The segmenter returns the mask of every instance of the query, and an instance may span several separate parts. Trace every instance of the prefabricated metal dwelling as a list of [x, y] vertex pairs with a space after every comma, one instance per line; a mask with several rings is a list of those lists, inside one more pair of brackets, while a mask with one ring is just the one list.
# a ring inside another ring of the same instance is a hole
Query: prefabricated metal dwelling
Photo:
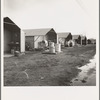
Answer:
[[87, 42], [88, 40], [88, 44], [96, 44], [96, 39], [88, 39]]
[[48, 45], [50, 41], [51, 42], [57, 43], [57, 35], [54, 29], [52, 28], [42, 28], [40, 29], [29, 29], [23, 30], [25, 33], [25, 41], [26, 45], [29, 45], [31, 49], [38, 48], [40, 48], [40, 42], [45, 41], [47, 41]]
[[14, 49], [16, 51], [25, 52], [25, 35], [23, 31], [22, 32], [21, 28], [18, 27], [9, 17], [5, 17], [3, 21], [4, 23], [4, 53], [11, 53], [11, 50]]
[[79, 35], [73, 35], [72, 38], [75, 43], [75, 45], [78, 44], [82, 45], [81, 44], [81, 36]]
[[81, 36], [81, 40], [82, 44], [81, 42], [82, 45], [87, 45], [87, 37], [85, 36]]
[[58, 42], [61, 43], [62, 46], [68, 46], [68, 41], [71, 40], [72, 40], [72, 34], [69, 32], [59, 32], [61, 33], [57, 33], [58, 38]]

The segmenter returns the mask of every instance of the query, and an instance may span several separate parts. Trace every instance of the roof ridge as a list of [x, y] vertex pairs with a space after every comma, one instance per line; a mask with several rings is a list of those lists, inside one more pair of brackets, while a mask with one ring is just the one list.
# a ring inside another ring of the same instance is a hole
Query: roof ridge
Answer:
[[39, 30], [42, 29], [40, 30], [45, 29], [54, 29], [52, 28], [37, 28], [35, 29], [21, 29], [24, 30]]
[[46, 34], [54, 28], [43, 28], [41, 29], [31, 29], [23, 30], [26, 34], [27, 35], [32, 35], [30, 36], [35, 35], [45, 35]]
[[72, 33], [70, 32], [57, 32], [58, 34], [61, 33], [59, 34], [64, 33]]

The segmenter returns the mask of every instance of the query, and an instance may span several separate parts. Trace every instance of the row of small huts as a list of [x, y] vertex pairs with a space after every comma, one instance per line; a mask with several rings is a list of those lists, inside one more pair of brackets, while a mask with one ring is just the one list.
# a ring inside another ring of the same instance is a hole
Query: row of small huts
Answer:
[[[69, 32], [61, 33], [56, 33], [54, 29], [53, 28], [39, 29], [31, 29], [21, 30], [21, 28], [16, 25], [9, 17], [5, 17], [4, 20], [4, 52], [6, 53], [11, 51], [11, 49], [13, 49], [21, 52], [25, 52], [25, 47], [29, 47], [28, 46], [32, 49], [33, 48], [37, 48], [41, 47], [41, 43], [44, 41], [48, 42], [61, 43], [62, 46], [70, 46], [78, 44], [82, 45], [86, 45], [88, 42], [86, 36], [77, 35], [73, 35]], [[90, 41], [89, 42], [90, 44]]]

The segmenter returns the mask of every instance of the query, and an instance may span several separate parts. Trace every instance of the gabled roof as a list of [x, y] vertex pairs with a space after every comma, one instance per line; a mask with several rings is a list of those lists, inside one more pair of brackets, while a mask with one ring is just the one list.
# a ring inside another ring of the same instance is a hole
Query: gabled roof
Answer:
[[26, 36], [32, 36], [41, 35], [45, 35], [50, 31], [54, 29], [52, 28], [43, 28], [41, 29], [27, 29], [22, 31], [24, 31]]
[[96, 39], [90, 38], [92, 39], [88, 39], [88, 41], [95, 42], [96, 42]]
[[3, 21], [4, 19], [4, 24], [12, 25], [17, 27], [20, 28], [8, 17], [4, 17]]
[[4, 17], [3, 21], [4, 25], [4, 28], [6, 28], [11, 31], [16, 31], [20, 29], [9, 17]]
[[81, 36], [79, 35], [73, 35], [73, 37], [72, 35], [73, 39], [77, 39]]
[[4, 17], [4, 23], [5, 23], [8, 22], [6, 23], [16, 24], [8, 17]]
[[91, 39], [87, 39], [90, 40], [95, 40], [97, 39], [89, 38]]
[[62, 33], [57, 33], [58, 37], [64, 38], [68, 37], [69, 34], [71, 34], [71, 32], [60, 32]]
[[81, 36], [81, 38], [83, 41], [86, 37], [87, 36]]

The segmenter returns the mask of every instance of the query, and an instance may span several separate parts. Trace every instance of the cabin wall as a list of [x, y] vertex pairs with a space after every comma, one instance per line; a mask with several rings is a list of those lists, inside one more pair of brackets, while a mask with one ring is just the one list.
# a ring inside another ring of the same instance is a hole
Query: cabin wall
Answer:
[[26, 49], [27, 51], [27, 47], [28, 45], [30, 49], [33, 49], [34, 47], [34, 36], [25, 36], [25, 43]]
[[46, 34], [46, 40], [52, 42], [57, 43], [57, 33], [56, 35], [55, 31], [52, 30]]
[[92, 44], [92, 41], [90, 40], [88, 40], [88, 44]]
[[39, 48], [39, 42], [43, 42], [41, 41], [45, 40], [45, 36], [34, 36], [34, 48]]
[[70, 34], [65, 38], [64, 45], [64, 46], [68, 46], [68, 41], [72, 40], [72, 35]]
[[41, 42], [47, 39], [46, 38], [45, 36], [25, 36], [25, 42], [26, 44], [24, 45], [29, 45], [30, 49], [39, 48], [40, 46], [39, 47], [39, 42]]
[[75, 44], [81, 44], [81, 39], [75, 39], [74, 42], [75, 40]]
[[20, 52], [25, 52], [25, 34], [21, 29], [20, 32]]
[[[12, 31], [4, 27], [4, 52], [7, 53], [5, 52], [10, 53], [11, 52], [11, 48], [12, 49], [20, 51], [21, 47], [20, 49], [20, 41], [21, 43], [20, 36], [20, 29], [18, 30]], [[17, 44], [17, 45], [16, 46], [16, 44]]]
[[4, 52], [7, 53], [5, 52], [10, 52], [10, 48], [8, 44], [11, 42], [11, 32], [9, 30], [5, 29], [4, 30]]
[[86, 45], [87, 44], [87, 40], [86, 37], [83, 41], [82, 39], [82, 45]]
[[12, 38], [11, 39], [13, 40], [10, 40], [14, 42], [14, 44], [18, 43], [20, 45], [15, 46], [15, 50], [21, 51], [19, 50], [21, 50], [20, 46], [21, 48], [21, 37], [20, 33], [21, 35], [20, 28], [19, 30], [13, 31], [12, 34]]
[[58, 40], [61, 45], [64, 46], [65, 40], [65, 38], [60, 38], [59, 36]]
[[89, 44], [96, 44], [96, 40], [94, 40], [88, 39], [87, 42]]

